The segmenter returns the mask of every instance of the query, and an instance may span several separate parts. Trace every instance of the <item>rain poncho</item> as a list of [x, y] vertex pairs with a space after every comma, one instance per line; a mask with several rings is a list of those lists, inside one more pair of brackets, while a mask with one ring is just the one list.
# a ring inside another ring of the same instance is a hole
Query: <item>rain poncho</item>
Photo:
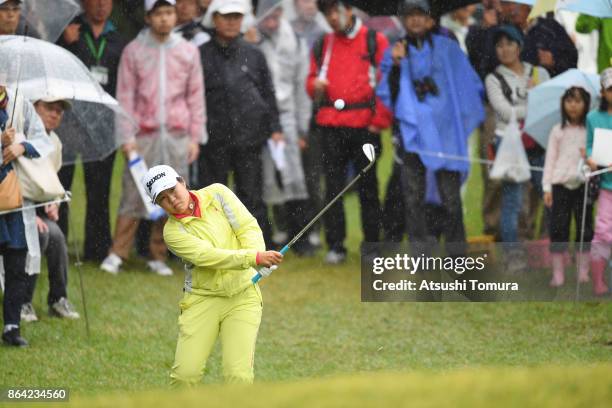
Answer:
[[[393, 107], [389, 82], [389, 75], [393, 66], [391, 48], [387, 50], [381, 64], [382, 79], [377, 90], [377, 94], [386, 106], [392, 109], [399, 126], [403, 148], [407, 151], [418, 153], [427, 170], [436, 171], [442, 169], [467, 173], [470, 166], [469, 161], [431, 155], [434, 153], [464, 158], [468, 158], [468, 138], [472, 131], [484, 120], [483, 93], [482, 83], [466, 57], [457, 44], [451, 40], [434, 34], [431, 42], [425, 41], [421, 50], [410, 45], [408, 58], [404, 58], [400, 64], [400, 88], [395, 105]], [[417, 98], [412, 83], [413, 79], [421, 79], [427, 76], [432, 77], [440, 91], [438, 96], [429, 95], [421, 103]]]

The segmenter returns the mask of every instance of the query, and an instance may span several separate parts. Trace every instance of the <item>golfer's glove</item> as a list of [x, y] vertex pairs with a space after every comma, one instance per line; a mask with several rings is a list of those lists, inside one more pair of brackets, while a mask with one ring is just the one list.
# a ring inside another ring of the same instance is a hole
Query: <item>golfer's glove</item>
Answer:
[[261, 276], [262, 274], [262, 277], [267, 277], [271, 275], [273, 271], [277, 269], [277, 265], [276, 267], [275, 265], [268, 268], [269, 267], [264, 267], [262, 268], [258, 271]]

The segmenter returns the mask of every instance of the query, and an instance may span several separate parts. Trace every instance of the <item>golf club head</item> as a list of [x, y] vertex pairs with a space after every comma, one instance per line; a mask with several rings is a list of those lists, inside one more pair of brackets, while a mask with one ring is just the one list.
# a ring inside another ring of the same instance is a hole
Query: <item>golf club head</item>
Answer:
[[375, 147], [371, 144], [367, 143], [362, 146], [362, 149], [364, 153], [370, 162], [374, 162], [376, 158]]

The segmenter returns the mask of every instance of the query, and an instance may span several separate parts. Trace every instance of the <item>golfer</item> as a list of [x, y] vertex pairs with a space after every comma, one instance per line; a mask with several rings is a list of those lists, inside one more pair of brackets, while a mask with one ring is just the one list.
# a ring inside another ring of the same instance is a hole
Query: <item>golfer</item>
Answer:
[[227, 383], [252, 383], [255, 344], [262, 314], [262, 297], [258, 286], [250, 281], [258, 266], [262, 275], [267, 276], [271, 273], [270, 266], [281, 264], [283, 257], [279, 252], [266, 251], [262, 232], [256, 220], [230, 189], [221, 184], [213, 184], [198, 191], [188, 191], [184, 181], [172, 167], [160, 165], [150, 169], [142, 181], [143, 185], [153, 202], [161, 206], [169, 215], [163, 235], [168, 248], [186, 263], [185, 295], [180, 302], [179, 333], [175, 359], [170, 375], [172, 385], [197, 385], [201, 380], [206, 362], [219, 335], [222, 343], [223, 373]]

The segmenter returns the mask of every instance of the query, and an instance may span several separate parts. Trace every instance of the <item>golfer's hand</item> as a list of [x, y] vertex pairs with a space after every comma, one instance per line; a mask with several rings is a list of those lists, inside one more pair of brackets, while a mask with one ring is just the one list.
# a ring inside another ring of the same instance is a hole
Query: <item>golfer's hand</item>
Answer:
[[552, 192], [545, 192], [543, 197], [545, 206], [548, 208], [551, 208], [553, 204], [553, 197]]
[[188, 164], [190, 164], [194, 162], [198, 157], [200, 152], [199, 144], [197, 143], [190, 143], [188, 149]]
[[15, 143], [9, 146], [8, 146], [3, 149], [3, 164], [5, 165], [11, 162], [24, 154], [26, 148], [20, 143]]
[[265, 251], [263, 252], [258, 252], [257, 260], [259, 266], [263, 266], [268, 268], [274, 265], [277, 265], [281, 263], [283, 259], [283, 255], [279, 252], [275, 251]]
[[69, 45], [74, 43], [78, 41], [80, 37], [80, 24], [69, 24], [64, 31], [63, 36], [64, 41]]
[[395, 43], [392, 49], [392, 53], [391, 53], [394, 64], [398, 65], [402, 59], [406, 57], [406, 44], [405, 40], [403, 40]]
[[2, 146], [8, 146], [14, 143], [16, 131], [15, 128], [10, 128], [6, 129], [1, 135], [1, 142]]
[[36, 219], [36, 223], [38, 232], [41, 234], [45, 233], [49, 231], [47, 224], [39, 217], [37, 215]]

